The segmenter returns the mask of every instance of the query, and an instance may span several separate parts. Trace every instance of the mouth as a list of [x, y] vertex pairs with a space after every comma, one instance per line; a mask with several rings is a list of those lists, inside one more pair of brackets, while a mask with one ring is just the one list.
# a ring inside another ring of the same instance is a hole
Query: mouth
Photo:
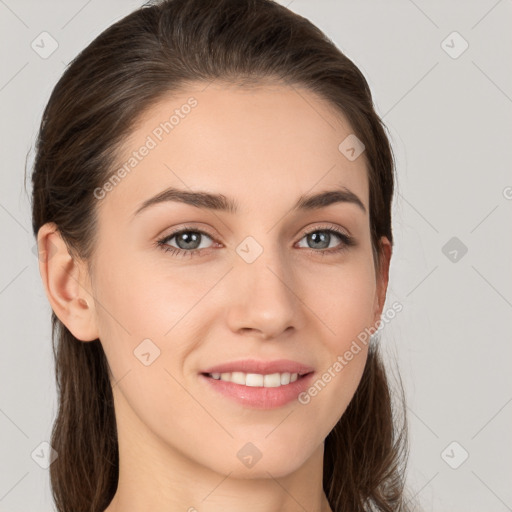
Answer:
[[313, 373], [312, 371], [306, 371], [290, 373], [291, 372], [273, 373], [264, 374], [260, 373], [247, 373], [239, 371], [235, 371], [233, 372], [222, 372], [202, 373], [205, 377], [220, 381], [241, 385], [241, 386], [252, 387], [276, 388], [288, 385], [304, 378]]
[[296, 401], [299, 395], [307, 390], [312, 384], [315, 372], [306, 370], [296, 371], [297, 372], [248, 373], [240, 371], [222, 372], [203, 372], [199, 374], [200, 380], [206, 385], [205, 393], [213, 393], [212, 397], [219, 396], [234, 402], [245, 408], [269, 410], [285, 406]]
[[243, 360], [233, 361], [203, 369], [199, 374], [200, 380], [206, 384], [205, 392], [214, 394], [212, 396], [222, 396], [243, 406], [248, 408], [268, 410], [284, 406], [292, 402], [311, 385], [315, 372], [315, 367], [288, 359], [268, 360], [245, 359]]

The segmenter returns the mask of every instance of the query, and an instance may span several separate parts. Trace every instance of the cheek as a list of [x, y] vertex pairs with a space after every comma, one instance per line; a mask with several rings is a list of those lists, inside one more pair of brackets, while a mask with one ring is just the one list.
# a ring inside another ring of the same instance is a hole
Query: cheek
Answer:
[[204, 291], [207, 285], [203, 280], [198, 281], [192, 272], [176, 269], [172, 272], [165, 268], [156, 268], [143, 259], [128, 255], [118, 254], [115, 258], [112, 250], [111, 257], [103, 259], [98, 267], [97, 285], [95, 293], [103, 307], [99, 308], [98, 314], [104, 327], [121, 328], [124, 333], [129, 332], [132, 337], [140, 337], [161, 336], [174, 326], [190, 309]]
[[316, 273], [316, 285], [323, 284], [322, 292], [318, 286], [311, 286], [306, 295], [308, 305], [318, 318], [325, 334], [323, 341], [325, 351], [321, 369], [310, 387], [303, 396], [299, 398], [299, 403], [308, 410], [308, 415], [318, 430], [327, 435], [341, 417], [356, 391], [361, 379], [367, 359], [369, 336], [366, 330], [372, 326], [376, 286], [372, 259], [341, 267], [335, 273], [331, 268], [329, 276]]
[[338, 267], [333, 266], [326, 268], [317, 267], [309, 279], [304, 281], [303, 295], [304, 301], [318, 320], [324, 325], [329, 345], [329, 351], [339, 353], [368, 326], [373, 322], [373, 317], [376, 289], [375, 275], [371, 258], [354, 258]]
[[97, 316], [101, 343], [116, 381], [130, 372], [130, 381], [138, 383], [132, 388], [136, 395], [143, 388], [149, 393], [153, 389], [162, 389], [158, 379], [169, 379], [173, 383], [165, 369], [173, 373], [179, 372], [185, 358], [196, 346], [196, 340], [200, 340], [209, 323], [205, 321], [206, 315], [215, 316], [213, 304], [209, 301], [208, 292], [218, 279], [218, 273], [212, 272], [209, 279], [199, 279], [194, 272], [176, 269], [172, 272], [165, 268], [156, 268], [136, 259], [120, 254], [116, 258], [104, 259], [98, 267], [95, 290], [95, 295], [98, 299]]
[[300, 407], [304, 408], [309, 423], [308, 428], [317, 433], [324, 440], [345, 413], [348, 406], [355, 394], [360, 383], [367, 359], [368, 349], [364, 344], [360, 343], [356, 355], [352, 354], [350, 362], [340, 354], [340, 360], [333, 360], [317, 378], [313, 381], [311, 386], [299, 398]]

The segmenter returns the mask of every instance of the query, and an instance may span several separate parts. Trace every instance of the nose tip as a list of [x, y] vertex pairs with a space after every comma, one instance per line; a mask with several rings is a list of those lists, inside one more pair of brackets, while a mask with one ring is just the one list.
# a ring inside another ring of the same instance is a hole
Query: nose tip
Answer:
[[273, 265], [259, 258], [255, 262], [249, 265], [242, 263], [241, 268], [233, 277], [240, 292], [233, 295], [232, 302], [228, 316], [231, 328], [239, 332], [252, 333], [257, 332], [261, 338], [268, 340], [279, 336], [294, 329], [294, 320], [297, 316], [296, 308], [299, 302], [291, 286], [286, 281], [288, 276], [280, 277], [284, 273], [276, 272], [275, 267], [279, 267], [279, 263]]
[[265, 324], [265, 328], [248, 327], [244, 327], [240, 329], [241, 332], [246, 334], [250, 336], [255, 336], [266, 341], [277, 338], [282, 335], [288, 331], [292, 332], [295, 328], [291, 325], [282, 328], [282, 323], [280, 324], [270, 321]]

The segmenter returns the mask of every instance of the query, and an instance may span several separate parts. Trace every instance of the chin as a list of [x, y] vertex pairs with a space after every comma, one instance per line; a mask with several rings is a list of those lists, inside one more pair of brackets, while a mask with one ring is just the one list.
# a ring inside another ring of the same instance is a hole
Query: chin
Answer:
[[[238, 449], [233, 458], [229, 457], [221, 465], [215, 464], [210, 468], [222, 474], [230, 474], [230, 478], [245, 480], [246, 479], [267, 479], [272, 477], [277, 478], [285, 477], [293, 473], [303, 466], [311, 456], [311, 453], [304, 453], [292, 448], [288, 449], [281, 446], [277, 450], [270, 447], [264, 448], [257, 452], [254, 448], [245, 445], [245, 452]], [[253, 461], [244, 461], [244, 454], [250, 454], [254, 457]]]

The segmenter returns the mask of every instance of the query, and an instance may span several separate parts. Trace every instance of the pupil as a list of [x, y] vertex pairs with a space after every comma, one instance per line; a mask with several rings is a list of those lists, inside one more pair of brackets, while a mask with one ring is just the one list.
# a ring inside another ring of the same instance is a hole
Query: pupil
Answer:
[[[199, 234], [190, 232], [185, 232], [178, 236], [177, 242], [179, 247], [183, 249], [194, 249], [198, 247], [193, 245], [198, 242], [199, 238]], [[184, 241], [184, 244], [183, 244], [179, 242]], [[192, 246], [189, 245], [192, 244]]]
[[[312, 239], [313, 243], [318, 243], [322, 244], [323, 242], [323, 246], [319, 248], [324, 248], [328, 247], [329, 243], [329, 234], [325, 232], [321, 231], [313, 233], [310, 236], [310, 242]], [[319, 247], [314, 247], [317, 248]]]

